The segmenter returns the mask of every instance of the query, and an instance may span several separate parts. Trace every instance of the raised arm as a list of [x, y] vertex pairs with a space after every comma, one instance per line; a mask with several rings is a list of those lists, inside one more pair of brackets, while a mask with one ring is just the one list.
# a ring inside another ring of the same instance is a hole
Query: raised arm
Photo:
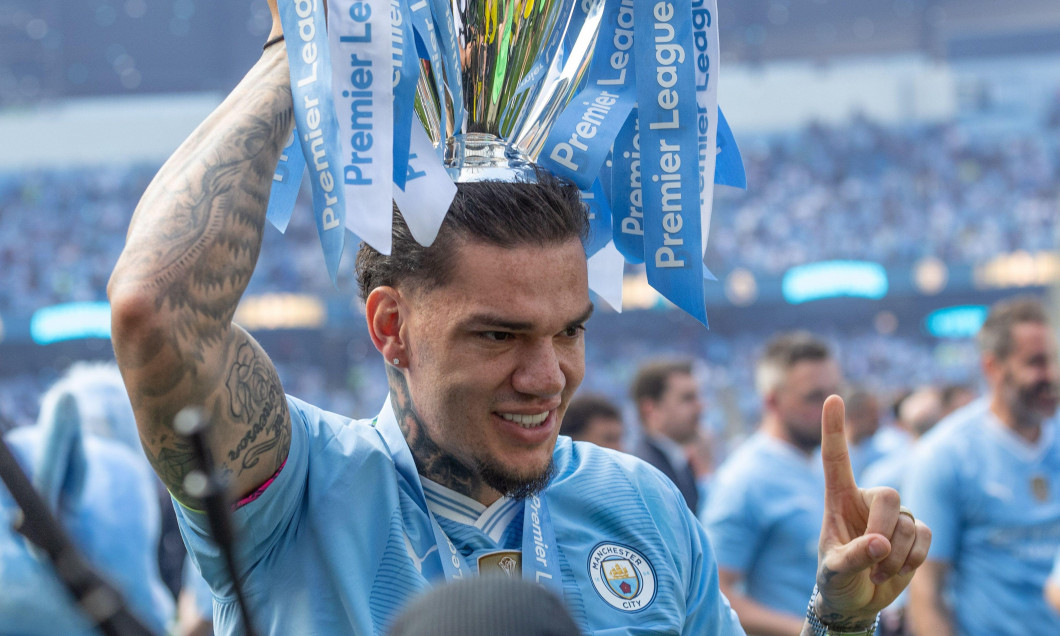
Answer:
[[[823, 405], [821, 450], [825, 481], [825, 511], [820, 538], [817, 583], [819, 594], [814, 597], [814, 615], [834, 632], [868, 633], [879, 610], [888, 606], [909, 583], [917, 569], [925, 561], [931, 542], [931, 530], [901, 507], [898, 492], [889, 488], [859, 489], [854, 479], [844, 431], [845, 413], [843, 402], [838, 396], [830, 396]], [[817, 636], [821, 631], [812, 629], [808, 620], [803, 629], [803, 636]]]
[[[293, 119], [286, 52], [282, 42], [268, 48], [240, 84], [173, 154], [150, 184], [135, 211], [123, 251], [107, 286], [112, 308], [112, 335], [116, 356], [132, 401], [144, 449], [159, 476], [178, 500], [194, 508], [198, 503], [184, 491], [182, 480], [192, 465], [190, 446], [172, 431], [174, 416], [185, 406], [201, 406], [213, 424], [208, 438], [214, 460], [228, 477], [235, 495], [244, 495], [266, 481], [285, 460], [290, 446], [291, 426], [286, 400], [275, 369], [261, 347], [231, 319], [253, 271], [260, 250], [270, 183], [279, 154], [291, 130]], [[279, 20], [274, 20], [273, 34], [280, 34]]]

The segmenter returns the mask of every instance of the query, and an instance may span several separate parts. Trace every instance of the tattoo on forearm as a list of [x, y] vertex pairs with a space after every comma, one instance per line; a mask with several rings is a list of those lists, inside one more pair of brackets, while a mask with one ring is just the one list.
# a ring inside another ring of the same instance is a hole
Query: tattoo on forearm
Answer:
[[391, 398], [398, 424], [409, 445], [419, 473], [424, 476], [457, 492], [472, 498], [476, 497], [484, 486], [482, 480], [476, 472], [452, 456], [444, 452], [429, 435], [414, 407], [407, 382], [402, 374], [387, 366]]

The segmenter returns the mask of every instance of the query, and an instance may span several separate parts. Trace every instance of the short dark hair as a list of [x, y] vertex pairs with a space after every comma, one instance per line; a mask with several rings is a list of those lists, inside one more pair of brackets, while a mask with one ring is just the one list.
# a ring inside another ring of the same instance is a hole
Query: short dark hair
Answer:
[[1036, 297], [1022, 296], [993, 304], [978, 334], [977, 339], [981, 353], [990, 354], [999, 359], [1005, 359], [1011, 353], [1014, 346], [1012, 330], [1015, 325], [1025, 323], [1048, 325], [1049, 321], [1044, 306]]
[[669, 378], [674, 375], [692, 375], [693, 366], [691, 360], [657, 360], [645, 363], [638, 370], [630, 386], [630, 395], [639, 413], [641, 401], [647, 399], [654, 401], [659, 401], [666, 390]]
[[601, 418], [613, 419], [621, 421], [622, 417], [619, 408], [604, 395], [590, 393], [590, 394], [579, 395], [571, 401], [566, 411], [561, 424], [561, 434], [574, 437], [582, 433], [587, 427], [589, 422], [594, 418]]
[[555, 176], [543, 169], [536, 169], [536, 182], [515, 182], [487, 181], [460, 183], [435, 241], [429, 246], [423, 247], [414, 239], [397, 206], [393, 206], [393, 243], [390, 255], [384, 255], [362, 241], [356, 260], [356, 268], [362, 301], [375, 287], [407, 284], [425, 290], [437, 288], [449, 282], [456, 250], [462, 242], [475, 241], [500, 247], [557, 245], [573, 239], [584, 241], [588, 231], [588, 213], [577, 188], [572, 182]]
[[825, 342], [805, 331], [798, 331], [779, 335], [768, 343], [756, 366], [755, 383], [759, 395], [764, 396], [775, 390], [783, 374], [800, 362], [807, 361], [823, 361], [832, 359], [831, 351]]

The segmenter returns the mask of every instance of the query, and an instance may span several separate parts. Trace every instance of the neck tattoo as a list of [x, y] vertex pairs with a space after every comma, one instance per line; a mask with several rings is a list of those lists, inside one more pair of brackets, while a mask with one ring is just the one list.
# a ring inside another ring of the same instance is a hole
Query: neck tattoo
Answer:
[[454, 491], [478, 501], [486, 487], [478, 472], [443, 451], [429, 435], [420, 417], [415, 410], [407, 382], [402, 373], [391, 367], [387, 367], [387, 373], [392, 404], [399, 427], [409, 446], [419, 474]]

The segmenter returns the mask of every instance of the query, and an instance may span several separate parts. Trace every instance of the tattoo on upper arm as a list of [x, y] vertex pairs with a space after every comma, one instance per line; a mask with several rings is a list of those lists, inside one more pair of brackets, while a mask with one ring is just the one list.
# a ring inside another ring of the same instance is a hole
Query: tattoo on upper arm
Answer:
[[224, 473], [237, 475], [273, 458], [278, 466], [289, 450], [291, 436], [286, 399], [273, 365], [248, 335], [231, 324], [235, 310], [255, 267], [262, 240], [268, 196], [279, 151], [287, 139], [292, 119], [290, 89], [282, 74], [263, 70], [243, 84], [221, 108], [230, 111], [200, 128], [165, 165], [140, 202], [130, 228], [127, 245], [112, 276], [111, 286], [147, 292], [154, 304], [155, 328], [142, 335], [129, 355], [119, 356], [124, 370], [138, 376], [130, 396], [139, 415], [150, 424], [143, 431], [148, 456], [157, 473], [178, 498], [183, 498], [182, 480], [195, 463], [190, 445], [171, 430], [175, 411], [191, 402], [203, 405], [216, 423], [225, 423], [225, 430], [217, 432], [234, 445], [214, 456]]
[[227, 398], [228, 417], [234, 422], [247, 425], [247, 430], [234, 448], [227, 452], [226, 463], [242, 460], [238, 472], [255, 467], [263, 457], [275, 452], [275, 465], [279, 465], [289, 450], [291, 433], [288, 423], [289, 417], [286, 400], [274, 368], [257, 346], [249, 338], [238, 346], [225, 383]]

